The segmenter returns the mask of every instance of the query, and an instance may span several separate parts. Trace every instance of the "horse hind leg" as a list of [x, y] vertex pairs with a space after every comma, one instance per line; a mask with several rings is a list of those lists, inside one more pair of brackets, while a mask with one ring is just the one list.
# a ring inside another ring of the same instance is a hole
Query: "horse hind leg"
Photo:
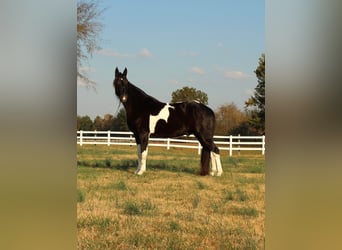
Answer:
[[219, 149], [215, 146], [214, 150], [212, 151], [211, 152], [211, 158], [212, 168], [211, 175], [214, 176], [216, 172], [217, 177], [218, 176], [221, 176], [223, 172], [222, 167], [221, 161], [220, 158]]
[[209, 168], [210, 154], [210, 150], [209, 150], [204, 147], [202, 148], [201, 157], [201, 170], [200, 175], [204, 176], [209, 174]]
[[209, 174], [209, 161], [211, 158], [211, 168], [210, 175], [215, 176], [213, 175], [220, 176], [221, 176], [223, 172], [220, 157], [219, 150], [215, 144], [214, 143], [212, 139], [209, 139], [205, 140], [199, 136], [197, 137], [201, 144], [203, 148], [202, 147], [201, 164], [201, 175], [205, 175]]
[[222, 166], [219, 153], [220, 153], [218, 148], [215, 144], [213, 140], [213, 133], [202, 133], [196, 132], [198, 133], [194, 133], [194, 134], [202, 146], [201, 165], [201, 175], [208, 175], [209, 173], [209, 163], [211, 159], [211, 168], [210, 175], [215, 176], [213, 175], [221, 176], [223, 171], [222, 170]]
[[217, 173], [218, 170], [217, 169], [216, 158], [214, 154], [215, 153], [211, 151], [210, 153], [211, 163], [211, 168], [210, 175], [213, 176]]

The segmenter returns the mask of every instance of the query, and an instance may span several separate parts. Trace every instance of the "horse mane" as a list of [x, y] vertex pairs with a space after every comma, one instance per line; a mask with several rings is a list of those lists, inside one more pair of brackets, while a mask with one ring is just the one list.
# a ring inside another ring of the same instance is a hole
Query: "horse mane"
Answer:
[[137, 103], [140, 107], [142, 103], [145, 108], [148, 107], [150, 113], [154, 115], [158, 113], [161, 108], [166, 104], [162, 102], [161, 102], [155, 98], [149, 95], [139, 88], [130, 82], [128, 82], [128, 89], [130, 102]]

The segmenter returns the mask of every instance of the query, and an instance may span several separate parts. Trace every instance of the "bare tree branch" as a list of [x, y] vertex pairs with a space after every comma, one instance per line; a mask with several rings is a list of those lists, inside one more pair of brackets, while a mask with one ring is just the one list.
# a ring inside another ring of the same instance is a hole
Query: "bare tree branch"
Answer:
[[95, 82], [89, 79], [80, 69], [83, 64], [83, 62], [88, 60], [92, 55], [95, 50], [100, 49], [98, 45], [98, 36], [102, 29], [103, 25], [98, 19], [105, 9], [99, 9], [99, 2], [90, 0], [91, 1], [78, 1], [77, 4], [77, 77], [85, 83], [91, 86], [95, 86]]

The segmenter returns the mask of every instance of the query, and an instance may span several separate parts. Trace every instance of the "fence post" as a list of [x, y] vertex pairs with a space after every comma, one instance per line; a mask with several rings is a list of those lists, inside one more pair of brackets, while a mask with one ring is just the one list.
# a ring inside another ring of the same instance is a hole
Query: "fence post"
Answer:
[[239, 142], [238, 146], [239, 150], [238, 148], [238, 154], [240, 157], [240, 141], [241, 143], [240, 138], [240, 134], [238, 134], [238, 144]]
[[111, 131], [109, 130], [108, 129], [107, 138], [107, 146], [110, 146], [110, 141], [111, 137], [110, 139], [111, 133], [110, 135]]
[[84, 131], [80, 130], [80, 146], [82, 146], [83, 142], [83, 132]]
[[232, 156], [232, 135], [230, 135], [229, 138], [229, 156]]
[[170, 138], [167, 138], [167, 150], [171, 149], [170, 148]]
[[265, 153], [265, 135], [263, 135], [262, 138], [262, 155], [266, 154]]

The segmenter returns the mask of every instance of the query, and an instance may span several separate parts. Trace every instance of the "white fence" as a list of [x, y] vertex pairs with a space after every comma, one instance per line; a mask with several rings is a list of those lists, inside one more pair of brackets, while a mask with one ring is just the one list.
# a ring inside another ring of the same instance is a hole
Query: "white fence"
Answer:
[[[136, 145], [134, 137], [132, 132], [104, 131], [84, 131], [80, 130], [82, 131], [77, 131], [77, 143], [81, 146], [86, 144], [90, 144], [97, 145], [95, 144], [114, 145]], [[238, 151], [238, 152], [246, 150], [251, 151], [261, 151], [262, 155], [266, 154], [265, 153], [265, 136], [214, 136], [214, 141], [221, 151], [229, 151], [229, 155], [232, 156], [233, 151]], [[169, 150], [171, 147], [178, 148], [190, 148], [197, 149], [199, 154], [200, 154], [202, 147], [196, 138], [192, 135], [188, 136], [184, 136], [177, 138], [150, 138], [148, 146], [164, 147]]]

